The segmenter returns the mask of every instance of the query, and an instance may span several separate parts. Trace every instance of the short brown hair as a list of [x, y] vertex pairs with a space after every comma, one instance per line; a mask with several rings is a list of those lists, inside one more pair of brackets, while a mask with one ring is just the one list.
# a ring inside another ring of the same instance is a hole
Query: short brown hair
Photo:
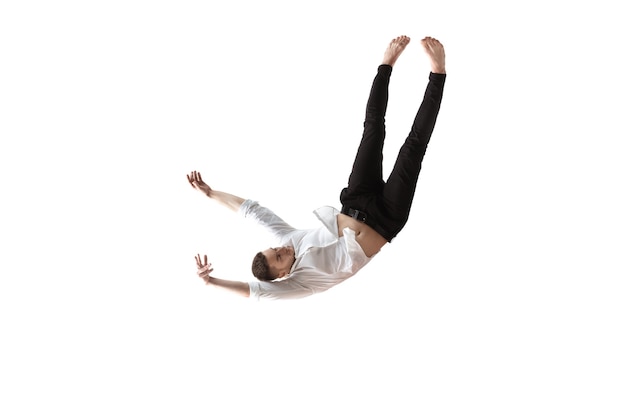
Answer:
[[271, 276], [268, 262], [266, 256], [262, 252], [258, 252], [253, 259], [252, 264], [252, 272], [254, 276], [258, 279], [262, 281], [271, 281], [275, 278]]

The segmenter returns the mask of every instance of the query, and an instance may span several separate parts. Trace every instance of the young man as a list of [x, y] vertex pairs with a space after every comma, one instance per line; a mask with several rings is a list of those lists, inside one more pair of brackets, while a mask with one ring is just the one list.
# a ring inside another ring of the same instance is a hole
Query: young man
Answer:
[[259, 282], [242, 282], [219, 279], [211, 275], [213, 270], [206, 257], [196, 256], [198, 274], [206, 283], [246, 297], [261, 299], [290, 299], [303, 297], [327, 290], [357, 273], [383, 246], [397, 235], [407, 222], [423, 158], [432, 133], [440, 107], [446, 75], [444, 48], [438, 40], [427, 36], [420, 42], [430, 60], [431, 72], [423, 101], [417, 113], [411, 130], [400, 151], [394, 167], [386, 183], [382, 178], [382, 152], [385, 135], [385, 115], [388, 98], [388, 85], [393, 66], [410, 41], [406, 35], [392, 40], [385, 52], [372, 86], [366, 109], [363, 135], [347, 186], [340, 193], [341, 212], [331, 207], [322, 207], [314, 212], [323, 224], [319, 229], [299, 230], [292, 227], [271, 211], [256, 202], [211, 189], [202, 179], [199, 172], [194, 171], [186, 177], [192, 186], [214, 200], [267, 228], [280, 243], [279, 247], [266, 249], [254, 257], [252, 270]]

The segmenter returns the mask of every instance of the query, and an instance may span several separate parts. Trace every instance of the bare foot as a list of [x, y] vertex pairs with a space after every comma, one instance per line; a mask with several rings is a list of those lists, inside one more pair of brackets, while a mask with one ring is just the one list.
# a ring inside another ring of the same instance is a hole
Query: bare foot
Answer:
[[392, 40], [386, 50], [384, 54], [382, 65], [388, 65], [393, 66], [398, 58], [410, 42], [410, 38], [406, 36], [402, 35]]
[[445, 65], [445, 51], [443, 46], [437, 39], [430, 37], [426, 37], [420, 41], [430, 60], [431, 66], [431, 70], [433, 73], [446, 74]]

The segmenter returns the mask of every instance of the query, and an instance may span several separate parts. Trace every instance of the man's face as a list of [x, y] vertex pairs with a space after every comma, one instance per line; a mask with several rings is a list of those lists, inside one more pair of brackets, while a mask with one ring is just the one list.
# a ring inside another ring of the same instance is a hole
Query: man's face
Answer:
[[274, 276], [281, 278], [288, 275], [295, 260], [295, 252], [293, 247], [289, 246], [282, 246], [284, 247], [270, 248], [262, 251], [266, 258], [270, 269], [270, 273]]

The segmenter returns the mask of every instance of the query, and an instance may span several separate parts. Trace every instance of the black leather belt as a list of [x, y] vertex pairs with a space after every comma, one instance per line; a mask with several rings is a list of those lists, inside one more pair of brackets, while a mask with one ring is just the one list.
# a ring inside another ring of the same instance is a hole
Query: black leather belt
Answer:
[[367, 219], [367, 215], [365, 212], [358, 210], [350, 208], [349, 208], [346, 214], [351, 217], [357, 220], [365, 223]]
[[360, 210], [354, 209], [344, 206], [342, 208], [342, 213], [357, 220], [366, 224], [372, 228], [376, 231], [382, 236], [391, 241], [387, 236], [391, 235], [383, 228], [378, 226], [378, 225], [374, 218], [373, 218], [366, 213]]

